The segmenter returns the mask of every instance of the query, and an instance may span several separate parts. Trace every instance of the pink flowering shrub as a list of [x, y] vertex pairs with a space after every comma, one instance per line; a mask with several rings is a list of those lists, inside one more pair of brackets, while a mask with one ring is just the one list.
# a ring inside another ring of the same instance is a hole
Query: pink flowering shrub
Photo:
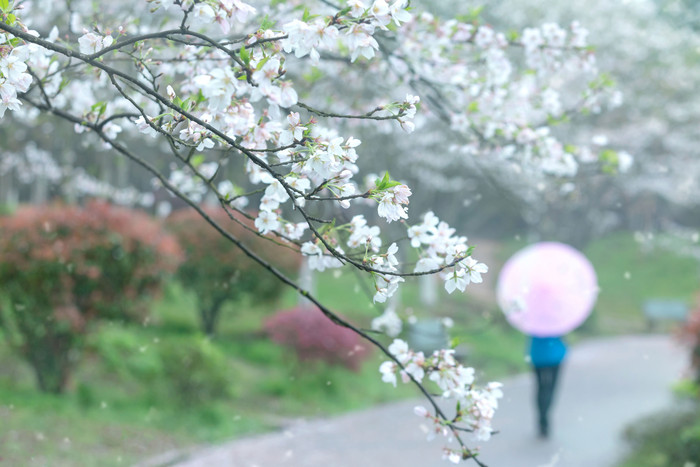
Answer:
[[299, 306], [293, 309], [280, 311], [266, 321], [265, 330], [272, 340], [278, 344], [294, 350], [300, 361], [323, 361], [331, 365], [342, 365], [354, 371], [359, 371], [362, 362], [368, 358], [370, 352], [357, 334], [348, 329], [335, 324], [316, 308], [312, 306]]
[[64, 391], [91, 322], [100, 317], [141, 316], [144, 311], [144, 298], [157, 292], [165, 275], [174, 272], [182, 256], [179, 246], [173, 237], [164, 232], [160, 224], [144, 213], [99, 202], [91, 202], [85, 207], [60, 205], [22, 206], [14, 215], [0, 218], [0, 302], [0, 326], [16, 349], [34, 368], [40, 390], [59, 393]]

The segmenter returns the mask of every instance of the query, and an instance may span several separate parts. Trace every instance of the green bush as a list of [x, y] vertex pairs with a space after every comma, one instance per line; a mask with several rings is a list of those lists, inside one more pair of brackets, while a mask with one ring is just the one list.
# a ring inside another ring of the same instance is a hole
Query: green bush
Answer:
[[683, 466], [690, 462], [697, 462], [700, 458], [700, 413], [696, 407], [690, 410], [660, 413], [640, 420], [626, 430], [625, 434], [633, 449], [633, 453], [620, 467], [674, 467]]
[[225, 355], [206, 338], [198, 335], [184, 339], [170, 340], [161, 343], [158, 348], [158, 353], [162, 362], [165, 380], [169, 390], [174, 398], [185, 405], [200, 404], [226, 398], [232, 395], [232, 379]]
[[105, 371], [136, 395], [142, 390], [150, 400], [189, 405], [199, 405], [226, 398], [231, 395], [232, 379], [225, 354], [213, 343], [203, 336], [165, 336], [161, 339], [154, 340], [151, 335], [131, 326], [111, 324], [100, 329], [91, 340], [91, 347], [99, 358]]
[[113, 324], [102, 328], [95, 336], [92, 345], [97, 353], [106, 371], [118, 376], [120, 380], [133, 380], [143, 385], [151, 385], [163, 377], [164, 373], [163, 364], [159, 354], [148, 345], [152, 343], [135, 333], [127, 327]]

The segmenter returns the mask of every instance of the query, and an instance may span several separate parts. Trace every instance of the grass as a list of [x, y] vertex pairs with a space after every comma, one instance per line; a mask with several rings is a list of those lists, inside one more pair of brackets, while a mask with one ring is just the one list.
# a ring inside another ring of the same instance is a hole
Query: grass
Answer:
[[618, 467], [689, 467], [696, 466], [700, 456], [700, 427], [698, 406], [687, 406], [683, 409], [668, 410], [640, 420], [626, 430], [625, 436], [633, 449], [618, 465]]
[[[158, 453], [203, 443], [209, 443], [284, 426], [292, 417], [312, 417], [339, 413], [417, 395], [417, 391], [405, 385], [395, 389], [379, 380], [377, 369], [383, 357], [376, 351], [358, 373], [322, 364], [301, 364], [286, 350], [275, 345], [261, 333], [263, 322], [276, 310], [247, 301], [226, 305], [219, 330], [212, 343], [225, 357], [225, 364], [231, 380], [232, 396], [217, 402], [188, 406], [173, 400], [172, 388], [157, 373], [157, 351], [160, 345], [184, 342], [199, 331], [195, 296], [173, 283], [154, 304], [148, 321], [141, 324], [102, 324], [91, 334], [89, 345], [68, 394], [59, 397], [43, 394], [35, 390], [32, 372], [0, 342], [0, 458], [9, 465], [96, 465], [113, 466], [128, 465]], [[635, 332], [642, 329], [641, 302], [648, 297], [678, 297], [689, 301], [698, 290], [697, 263], [662, 252], [642, 253], [630, 235], [617, 235], [594, 243], [585, 252], [597, 269], [601, 290], [594, 317], [573, 340], [585, 335]], [[403, 287], [401, 313], [421, 318], [448, 317], [455, 321], [449, 336], [460, 340], [458, 349], [466, 364], [475, 367], [481, 382], [528, 370], [523, 355], [527, 338], [509, 326], [493, 304], [480, 302], [467, 294], [448, 295], [442, 291], [435, 307], [421, 305], [418, 286], [410, 283]], [[366, 329], [382, 309], [372, 303], [372, 283], [358, 280], [354, 273], [333, 271], [317, 275], [317, 295], [322, 302]], [[278, 308], [295, 307], [299, 300], [290, 290], [282, 296]], [[502, 248], [503, 259], [523, 245], [513, 241]], [[114, 356], [108, 366], [110, 348]], [[392, 339], [379, 338], [388, 345]]]
[[629, 234], [617, 234], [596, 242], [588, 247], [585, 252], [595, 267], [601, 289], [596, 306], [596, 319], [599, 332], [609, 334], [640, 332], [645, 330], [645, 322], [642, 312], [642, 303], [646, 300], [654, 298], [680, 299], [692, 306], [700, 287], [700, 269], [696, 259], [678, 256], [665, 250], [646, 250]]
[[74, 396], [55, 396], [38, 393], [31, 387], [21, 388], [16, 386], [12, 388], [0, 387], [0, 416], [3, 422], [0, 428], [0, 448], [3, 464], [21, 466], [130, 465], [146, 456], [170, 450], [178, 446], [193, 443], [185, 432], [166, 432], [143, 421], [135, 423], [138, 418], [144, 418], [142, 413], [136, 413], [137, 408], [125, 411], [107, 406], [103, 409], [85, 409], [80, 407]]

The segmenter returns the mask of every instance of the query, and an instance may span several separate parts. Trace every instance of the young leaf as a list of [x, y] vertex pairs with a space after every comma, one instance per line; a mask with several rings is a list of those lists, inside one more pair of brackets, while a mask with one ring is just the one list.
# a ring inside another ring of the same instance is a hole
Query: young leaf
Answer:
[[195, 168], [202, 164], [204, 161], [204, 157], [202, 154], [198, 154], [193, 157], [190, 161], [190, 165]]
[[260, 27], [261, 30], [265, 30], [270, 29], [276, 24], [276, 22], [272, 20], [270, 20], [269, 15], [265, 15], [265, 16]]
[[307, 6], [307, 8], [305, 8], [302, 18], [303, 23], [304, 22], [308, 22], [311, 18], [311, 14], [310, 11]]
[[251, 59], [250, 54], [246, 48], [245, 47], [241, 47], [239, 54], [241, 59], [247, 67], [248, 66], [250, 65], [250, 61]]

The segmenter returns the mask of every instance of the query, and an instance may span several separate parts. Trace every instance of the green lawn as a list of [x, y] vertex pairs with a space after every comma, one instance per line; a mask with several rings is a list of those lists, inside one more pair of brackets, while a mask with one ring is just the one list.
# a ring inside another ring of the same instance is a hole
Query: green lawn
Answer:
[[596, 242], [588, 247], [585, 252], [595, 267], [601, 289], [595, 311], [595, 318], [598, 331], [605, 334], [640, 332], [646, 328], [642, 312], [642, 304], [646, 299], [657, 298], [680, 299], [691, 305], [695, 302], [700, 285], [700, 264], [694, 258], [680, 257], [664, 250], [644, 251], [630, 234], [618, 234]]

